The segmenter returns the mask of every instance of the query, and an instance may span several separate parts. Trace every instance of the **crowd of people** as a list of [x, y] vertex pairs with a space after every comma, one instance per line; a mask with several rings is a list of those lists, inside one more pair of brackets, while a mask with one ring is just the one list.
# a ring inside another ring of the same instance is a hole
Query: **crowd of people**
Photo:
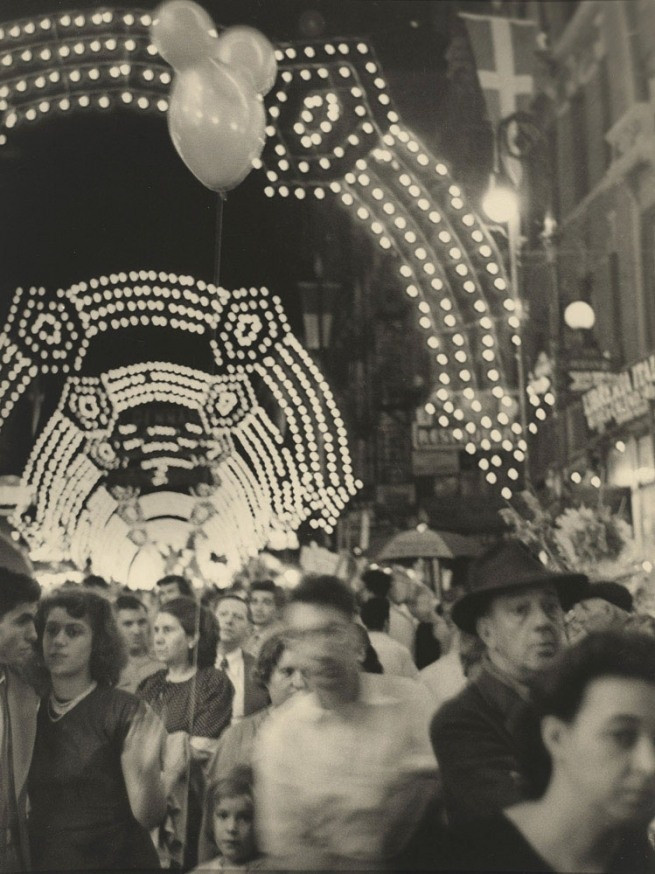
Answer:
[[440, 605], [431, 590], [421, 589], [409, 612], [399, 601], [392, 572], [372, 566], [352, 585], [329, 575], [306, 575], [287, 593], [267, 579], [221, 591], [198, 592], [184, 576], [166, 576], [157, 583], [155, 600], [111, 588], [97, 577], [42, 592], [27, 561], [8, 543], [0, 548], [0, 871], [139, 870], [408, 871], [655, 872], [651, 824], [655, 816], [655, 636], [652, 622], [635, 616], [629, 591], [614, 582], [591, 584], [583, 574], [554, 574], [518, 540], [503, 540], [470, 564], [466, 586], [454, 601]]

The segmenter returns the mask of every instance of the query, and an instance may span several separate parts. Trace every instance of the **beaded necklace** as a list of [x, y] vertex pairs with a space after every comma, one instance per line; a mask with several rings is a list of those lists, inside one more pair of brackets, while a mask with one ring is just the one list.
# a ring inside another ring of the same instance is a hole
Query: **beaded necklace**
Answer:
[[58, 700], [52, 691], [48, 700], [48, 715], [51, 721], [55, 722], [59, 720], [71, 710], [82, 700], [90, 694], [97, 686], [97, 682], [93, 680], [90, 685], [78, 695], [71, 699], [64, 701]]

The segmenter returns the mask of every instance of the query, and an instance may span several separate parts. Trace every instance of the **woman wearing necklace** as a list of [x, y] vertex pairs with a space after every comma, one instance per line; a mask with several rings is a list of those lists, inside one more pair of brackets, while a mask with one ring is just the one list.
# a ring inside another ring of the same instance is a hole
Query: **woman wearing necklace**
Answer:
[[131, 694], [115, 689], [124, 658], [121, 640], [109, 601], [90, 591], [70, 588], [58, 590], [40, 603], [36, 624], [43, 661], [51, 688], [40, 708], [34, 752], [28, 782], [30, 807], [29, 830], [34, 870], [146, 869], [160, 867], [148, 830], [164, 819], [167, 788], [161, 775], [165, 737], [162, 723], [148, 706]]
[[158, 847], [163, 867], [188, 869], [196, 866], [203, 796], [205, 787], [204, 767], [218, 745], [218, 739], [231, 720], [234, 689], [225, 673], [214, 668], [219, 635], [217, 622], [213, 614], [190, 597], [179, 597], [162, 604], [154, 624], [154, 648], [156, 657], [165, 664], [166, 668], [145, 679], [138, 688], [137, 695], [150, 704], [161, 717], [168, 733], [167, 756], [186, 762], [183, 770], [169, 775], [173, 786], [168, 803], [169, 815], [159, 830]]

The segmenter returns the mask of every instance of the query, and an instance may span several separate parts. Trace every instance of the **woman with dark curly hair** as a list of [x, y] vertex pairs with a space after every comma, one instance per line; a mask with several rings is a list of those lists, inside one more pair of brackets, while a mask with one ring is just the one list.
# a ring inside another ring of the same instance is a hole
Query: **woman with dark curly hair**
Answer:
[[109, 601], [89, 590], [66, 588], [55, 592], [40, 603], [36, 619], [39, 646], [50, 689], [39, 710], [35, 746], [28, 781], [30, 806], [29, 831], [34, 870], [140, 869], [158, 867], [157, 854], [147, 831], [164, 818], [167, 789], [162, 773], [165, 731], [151, 708], [131, 694], [114, 688], [124, 659], [122, 644]]
[[655, 815], [655, 639], [637, 633], [595, 632], [563, 652], [536, 684], [533, 697], [541, 721], [541, 740], [550, 760], [550, 774], [541, 786], [534, 785], [534, 796], [487, 818], [456, 826], [450, 838], [454, 852], [448, 853], [449, 838], [437, 838], [432, 858], [425, 860], [425, 867], [452, 871], [523, 872], [606, 872], [613, 874], [644, 874], [655, 871], [655, 854], [647, 839], [648, 827]]
[[137, 695], [150, 704], [163, 720], [168, 733], [167, 748], [167, 772], [174, 785], [169, 801], [169, 816], [160, 830], [158, 846], [161, 860], [167, 866], [189, 868], [195, 866], [202, 797], [204, 790], [203, 766], [216, 748], [218, 739], [231, 720], [234, 690], [225, 673], [213, 667], [219, 638], [217, 621], [211, 612], [190, 597], [178, 597], [161, 605], [154, 624], [154, 655], [167, 666], [144, 680], [137, 690]]
[[208, 790], [206, 795], [198, 857], [202, 864], [218, 855], [213, 832], [213, 818], [212, 787], [225, 778], [238, 766], [251, 764], [255, 740], [261, 726], [273, 711], [297, 692], [307, 690], [306, 682], [292, 652], [288, 649], [283, 633], [274, 633], [262, 643], [253, 670], [253, 678], [258, 685], [267, 691], [271, 703], [269, 707], [255, 713], [230, 727], [223, 736], [215, 753], [208, 766], [207, 777]]

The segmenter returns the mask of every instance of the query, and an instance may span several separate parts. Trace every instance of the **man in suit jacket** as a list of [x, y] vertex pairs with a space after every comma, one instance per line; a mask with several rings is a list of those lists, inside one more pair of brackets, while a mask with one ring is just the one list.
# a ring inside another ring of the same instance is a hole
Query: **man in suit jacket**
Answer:
[[431, 740], [440, 768], [447, 814], [451, 822], [460, 822], [486, 816], [523, 799], [546, 778], [549, 766], [538, 739], [538, 722], [530, 702], [532, 681], [556, 656], [565, 643], [563, 611], [584, 595], [588, 584], [587, 578], [578, 574], [558, 574], [550, 571], [518, 541], [507, 541], [496, 546], [472, 564], [469, 576], [469, 591], [453, 605], [451, 617], [461, 630], [478, 636], [486, 649], [482, 664], [469, 684], [454, 698], [446, 702], [436, 713], [431, 723]]
[[38, 697], [24, 677], [24, 670], [33, 659], [36, 636], [34, 622], [40, 591], [39, 584], [31, 577], [31, 568], [11, 543], [0, 537], [0, 872], [26, 870], [29, 865], [29, 858], [26, 819], [27, 809], [26, 784], [35, 738]]
[[249, 606], [246, 600], [237, 594], [227, 594], [218, 601], [215, 612], [219, 627], [220, 638], [215, 666], [225, 672], [234, 686], [235, 692], [232, 704], [232, 724], [243, 718], [269, 705], [269, 701], [266, 691], [256, 684], [252, 676], [252, 672], [255, 664], [255, 657], [244, 651], [243, 647], [252, 632]]

